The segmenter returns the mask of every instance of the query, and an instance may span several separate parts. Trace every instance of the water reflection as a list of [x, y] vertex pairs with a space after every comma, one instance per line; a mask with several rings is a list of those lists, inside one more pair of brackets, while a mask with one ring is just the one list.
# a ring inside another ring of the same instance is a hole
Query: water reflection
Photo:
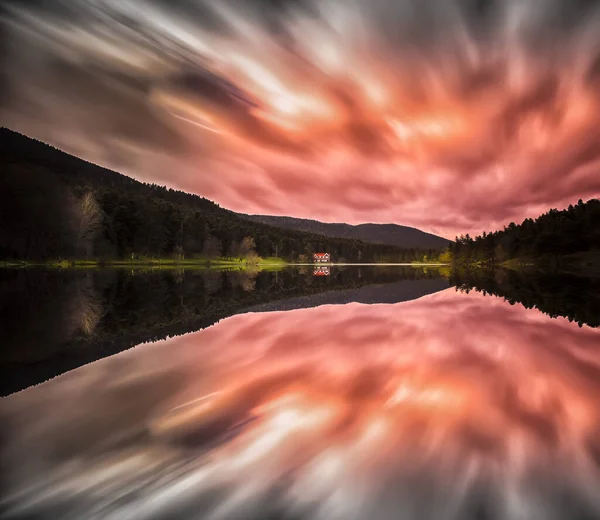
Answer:
[[409, 268], [359, 268], [338, 269], [331, 277], [314, 277], [310, 268], [275, 271], [180, 269], [157, 270], [103, 269], [62, 271], [42, 269], [0, 270], [0, 395], [5, 395], [44, 381], [66, 371], [145, 342], [187, 333], [209, 326], [221, 319], [249, 309], [268, 310], [286, 300], [286, 308], [355, 301], [367, 303], [404, 301], [447, 288], [450, 283], [441, 271]]
[[581, 325], [585, 324], [596, 327], [600, 326], [600, 278], [589, 277], [564, 273], [548, 273], [537, 271], [524, 272], [503, 269], [498, 271], [476, 270], [467, 273], [458, 271], [453, 272], [450, 278], [452, 283], [462, 290], [467, 291], [474, 289], [485, 294], [494, 294], [502, 297], [512, 304], [518, 302], [529, 308], [536, 308], [542, 312], [554, 317], [562, 316]]
[[2, 457], [7, 487], [3, 505], [7, 514], [56, 518], [370, 518], [445, 519], [496, 518], [524, 519], [599, 518], [600, 509], [600, 331], [479, 294], [466, 294], [450, 289], [412, 301], [389, 305], [352, 304], [233, 316], [199, 332], [144, 345], [78, 369], [0, 401], [0, 413], [5, 427]]

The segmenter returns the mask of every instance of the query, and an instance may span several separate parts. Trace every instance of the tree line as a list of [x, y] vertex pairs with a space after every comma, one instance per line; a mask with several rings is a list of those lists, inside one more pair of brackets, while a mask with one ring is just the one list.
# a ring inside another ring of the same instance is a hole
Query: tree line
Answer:
[[512, 305], [520, 303], [527, 308], [534, 308], [554, 318], [563, 317], [575, 322], [581, 326], [585, 324], [594, 327], [600, 327], [600, 316], [598, 312], [600, 305], [600, 280], [596, 278], [590, 278], [562, 273], [546, 273], [538, 271], [524, 273], [513, 270], [503, 269], [498, 271], [478, 270], [453, 270], [450, 277], [450, 283], [462, 291], [467, 293], [473, 289], [484, 294], [489, 294], [501, 297]]
[[600, 200], [594, 198], [584, 203], [581, 198], [576, 205], [571, 205], [565, 210], [552, 209], [536, 219], [527, 218], [519, 225], [512, 222], [502, 230], [483, 234], [472, 238], [467, 234], [456, 238], [450, 246], [450, 252], [455, 265], [472, 265], [493, 266], [511, 259], [542, 262], [559, 266], [562, 258], [579, 253], [600, 252]]

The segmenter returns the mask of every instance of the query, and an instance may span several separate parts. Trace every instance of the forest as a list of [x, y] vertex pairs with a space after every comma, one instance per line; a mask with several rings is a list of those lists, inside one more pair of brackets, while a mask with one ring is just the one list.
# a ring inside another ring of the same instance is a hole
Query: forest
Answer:
[[100, 261], [166, 258], [180, 260], [220, 258], [247, 259], [274, 257], [296, 262], [311, 261], [313, 251], [330, 252], [333, 262], [405, 262], [435, 259], [439, 250], [404, 249], [396, 246], [366, 243], [358, 240], [327, 237], [311, 233], [283, 229], [244, 219], [204, 198], [153, 184], [142, 183], [126, 176], [87, 162], [50, 146], [7, 129], [0, 129], [0, 162], [3, 168], [0, 184], [4, 204], [0, 208], [0, 260], [92, 259]]
[[571, 205], [565, 210], [552, 209], [536, 219], [527, 218], [519, 225], [512, 222], [502, 230], [483, 234], [474, 238], [467, 235], [458, 237], [450, 246], [450, 252], [455, 266], [467, 266], [472, 265], [493, 267], [508, 261], [516, 259], [523, 263], [533, 263], [539, 266], [562, 267], [587, 261], [597, 262], [600, 255], [600, 199], [591, 199], [585, 203], [581, 200], [575, 205]]

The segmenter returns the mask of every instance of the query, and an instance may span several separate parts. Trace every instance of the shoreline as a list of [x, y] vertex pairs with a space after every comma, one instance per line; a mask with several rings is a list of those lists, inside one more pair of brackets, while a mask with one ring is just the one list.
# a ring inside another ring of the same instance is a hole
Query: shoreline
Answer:
[[41, 267], [61, 269], [104, 268], [202, 268], [206, 269], [217, 268], [262, 269], [277, 267], [281, 269], [291, 267], [352, 267], [356, 266], [371, 267], [391, 267], [395, 266], [410, 267], [445, 267], [450, 265], [449, 263], [431, 262], [386, 262], [352, 263], [347, 262], [339, 263], [332, 262], [324, 263], [296, 263], [283, 260], [275, 261], [266, 260], [250, 264], [244, 261], [227, 260], [219, 261], [192, 260], [188, 261], [160, 260], [148, 260], [126, 261], [120, 260], [108, 261], [64, 260], [62, 261], [32, 262], [20, 261], [0, 261], [0, 268], [8, 269]]

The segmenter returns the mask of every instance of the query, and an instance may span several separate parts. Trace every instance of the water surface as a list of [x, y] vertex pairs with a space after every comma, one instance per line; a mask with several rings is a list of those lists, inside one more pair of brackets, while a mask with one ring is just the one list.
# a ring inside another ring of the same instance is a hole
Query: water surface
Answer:
[[130, 518], [157, 519], [186, 518], [461, 519], [525, 519], [600, 518], [600, 330], [477, 292], [458, 291], [447, 285], [405, 298], [401, 282], [444, 280], [443, 275], [421, 278], [406, 279], [338, 291], [339, 302], [321, 301], [328, 290], [309, 295], [261, 303], [197, 331], [147, 343], [96, 361], [0, 400], [2, 424], [3, 518]]

